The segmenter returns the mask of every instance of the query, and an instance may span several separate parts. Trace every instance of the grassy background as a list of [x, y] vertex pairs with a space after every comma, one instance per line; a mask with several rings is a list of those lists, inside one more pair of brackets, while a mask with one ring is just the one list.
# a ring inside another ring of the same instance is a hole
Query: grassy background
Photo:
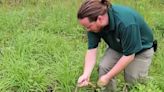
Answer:
[[[85, 31], [78, 23], [76, 17], [77, 10], [82, 0], [0, 0], [0, 92], [44, 92], [52, 90], [55, 92], [73, 92], [76, 85], [76, 81], [82, 72], [85, 52], [87, 48], [87, 42], [86, 38]], [[150, 73], [153, 81], [149, 81], [147, 85], [137, 84], [133, 89], [132, 87], [131, 92], [164, 92], [164, 80], [162, 76], [164, 76], [164, 61], [163, 63], [164, 55], [162, 46], [164, 45], [164, 0], [122, 0], [124, 1], [117, 0], [113, 0], [115, 4], [119, 4], [126, 5], [135, 9], [140, 12], [151, 27], [154, 33], [155, 39], [158, 39], [159, 46], [158, 51], [155, 55], [151, 66]], [[122, 90], [123, 84], [123, 80], [119, 77], [118, 82], [119, 92]], [[96, 82], [97, 74], [95, 67], [91, 80]], [[89, 88], [81, 88], [80, 91], [83, 92], [89, 92], [92, 90]], [[104, 49], [99, 51], [99, 57], [101, 57]], [[100, 45], [100, 48], [104, 48], [104, 45]]]

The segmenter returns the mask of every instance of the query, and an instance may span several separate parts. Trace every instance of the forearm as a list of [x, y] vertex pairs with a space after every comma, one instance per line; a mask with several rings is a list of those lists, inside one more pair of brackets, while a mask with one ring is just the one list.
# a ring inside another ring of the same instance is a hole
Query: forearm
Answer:
[[97, 48], [89, 50], [88, 50], [86, 54], [85, 59], [84, 70], [83, 74], [90, 76], [92, 71], [94, 67], [96, 62], [96, 58]]
[[120, 72], [125, 69], [125, 68], [129, 63], [133, 61], [135, 55], [133, 54], [134, 55], [126, 56], [122, 56], [116, 64], [107, 74], [109, 77], [109, 79], [111, 79], [115, 76]]

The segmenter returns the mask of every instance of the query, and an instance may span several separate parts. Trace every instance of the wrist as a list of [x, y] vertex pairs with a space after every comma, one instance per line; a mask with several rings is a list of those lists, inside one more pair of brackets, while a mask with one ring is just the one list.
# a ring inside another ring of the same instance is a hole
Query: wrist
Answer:
[[83, 73], [83, 75], [90, 77], [90, 76], [92, 72], [93, 71], [88, 71], [88, 69], [85, 69]]
[[109, 80], [113, 79], [112, 78], [111, 74], [110, 73], [109, 71], [106, 75]]
[[90, 74], [89, 73], [85, 73], [84, 71], [83, 76], [85, 76], [89, 78], [90, 76]]

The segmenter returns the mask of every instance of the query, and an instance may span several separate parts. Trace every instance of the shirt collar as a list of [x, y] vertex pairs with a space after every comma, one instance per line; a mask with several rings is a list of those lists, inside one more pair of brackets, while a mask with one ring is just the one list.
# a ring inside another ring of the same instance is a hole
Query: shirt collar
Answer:
[[104, 27], [104, 31], [105, 30], [113, 31], [115, 27], [114, 17], [113, 14], [113, 10], [111, 6], [109, 9], [108, 7], [108, 12], [109, 20], [109, 24], [108, 25]]
[[109, 29], [110, 31], [114, 30], [115, 26], [115, 23], [113, 13], [113, 8], [112, 7], [107, 9], [110, 9], [108, 10], [109, 22]]

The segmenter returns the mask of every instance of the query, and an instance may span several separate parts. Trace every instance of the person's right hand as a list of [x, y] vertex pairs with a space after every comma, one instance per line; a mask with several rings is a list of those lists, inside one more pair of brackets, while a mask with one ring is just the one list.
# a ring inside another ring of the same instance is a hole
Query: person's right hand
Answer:
[[78, 80], [78, 87], [83, 87], [88, 85], [89, 83], [89, 76], [88, 75], [84, 75], [84, 74], [80, 76]]

